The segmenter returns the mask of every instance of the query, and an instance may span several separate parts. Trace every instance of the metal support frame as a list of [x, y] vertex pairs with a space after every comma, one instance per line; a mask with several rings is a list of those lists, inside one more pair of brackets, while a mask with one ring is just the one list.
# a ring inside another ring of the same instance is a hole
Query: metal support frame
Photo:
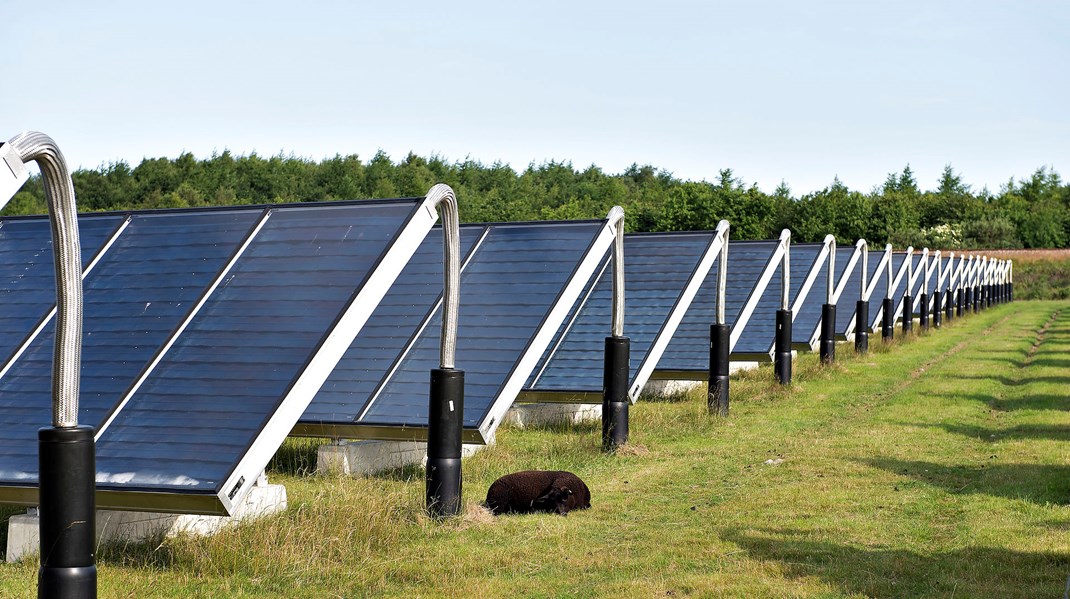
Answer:
[[913, 298], [911, 294], [913, 281], [913, 265], [912, 261], [913, 247], [909, 246], [906, 251], [907, 278], [906, 283], [905, 293], [903, 297], [902, 324], [902, 330], [904, 337], [912, 331], [913, 325]]
[[39, 132], [25, 132], [14, 137], [0, 147], [0, 206], [7, 203], [26, 180], [25, 162], [35, 161], [40, 169], [49, 211], [55, 268], [57, 303], [52, 375], [52, 427], [39, 429], [39, 515], [41, 562], [38, 574], [38, 596], [44, 598], [96, 598], [97, 576], [95, 560], [95, 448], [93, 427], [78, 425], [78, 410], [82, 333], [82, 268], [75, 193], [67, 164], [60, 150], [51, 138]]
[[[929, 265], [929, 252], [928, 248], [923, 248], [922, 258], [919, 264], [921, 270], [920, 275], [922, 278], [922, 285], [921, 292], [919, 296], [919, 324], [922, 331], [927, 331], [929, 327], [929, 307], [928, 278], [930, 270]], [[913, 311], [911, 307], [911, 316]]]
[[821, 328], [819, 347], [820, 362], [828, 364], [835, 362], [836, 324], [835, 281], [835, 272], [836, 241], [834, 235], [826, 235], [824, 245], [829, 250], [827, 264], [827, 287], [826, 302], [822, 305]]
[[792, 354], [791, 349], [792, 327], [792, 313], [789, 302], [790, 288], [790, 231], [786, 229], [781, 232], [780, 241], [783, 248], [782, 264], [781, 268], [782, 272], [781, 307], [776, 314], [776, 327], [774, 365], [775, 373], [778, 381], [782, 384], [790, 384], [792, 376]]
[[727, 220], [721, 220], [717, 226], [716, 235], [720, 235], [722, 239], [719, 261], [715, 322], [710, 328], [710, 354], [708, 384], [708, 409], [711, 414], [725, 416], [729, 415], [730, 394], [729, 369], [731, 326], [726, 323], [725, 298], [727, 283], [728, 249], [730, 226]]
[[862, 256], [860, 294], [856, 307], [855, 338], [855, 352], [863, 354], [868, 352], [869, 332], [869, 298], [867, 294], [868, 260], [868, 242], [864, 239], [859, 239], [856, 243], [856, 247], [860, 248]]
[[976, 256], [970, 256], [966, 263], [966, 267], [962, 274], [962, 309], [958, 315], [963, 317], [963, 314], [973, 310], [974, 302], [974, 262], [976, 262]]
[[432, 187], [427, 194], [427, 202], [441, 213], [443, 224], [443, 315], [440, 342], [440, 368], [430, 370], [430, 382], [425, 500], [428, 514], [436, 518], [459, 515], [462, 509], [462, 475], [461, 456], [463, 431], [464, 371], [455, 368], [457, 326], [459, 314], [460, 259], [459, 211], [456, 195], [450, 186], [439, 184]]
[[944, 299], [944, 317], [949, 322], [954, 318], [954, 293], [955, 271], [954, 265], [955, 261], [955, 256], [954, 252], [950, 252], [948, 262], [948, 282]]
[[1007, 277], [1007, 260], [999, 260], [999, 269], [996, 273], [995, 287], [996, 291], [996, 304], [1002, 304], [1008, 300], [1004, 292], [1005, 291], [1004, 282]]
[[936, 282], [936, 288], [933, 293], [933, 307], [932, 312], [933, 326], [938, 329], [941, 328], [943, 316], [943, 309], [942, 305], [943, 297], [942, 287], [943, 283], [943, 268], [941, 252], [938, 250], [934, 253], [935, 267], [937, 275]]
[[613, 452], [620, 446], [627, 443], [629, 430], [629, 412], [628, 381], [630, 358], [630, 339], [624, 335], [625, 282], [624, 277], [624, 211], [614, 208], [609, 217], [614, 227], [612, 296], [612, 334], [605, 339], [603, 400], [602, 405], [602, 446], [604, 451]]
[[887, 244], [885, 250], [887, 267], [886, 272], [887, 276], [886, 295], [882, 303], [882, 341], [887, 343], [894, 339], [894, 320], [893, 279], [893, 250], [891, 244]]
[[1007, 284], [1008, 288], [1007, 295], [1008, 302], [1014, 302], [1013, 270], [1013, 261], [1008, 261]]

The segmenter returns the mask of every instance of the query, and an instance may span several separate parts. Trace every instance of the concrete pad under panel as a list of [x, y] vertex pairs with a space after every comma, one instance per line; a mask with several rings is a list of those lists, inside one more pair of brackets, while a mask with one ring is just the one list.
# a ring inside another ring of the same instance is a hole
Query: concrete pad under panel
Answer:
[[[361, 476], [410, 465], [426, 463], [426, 443], [414, 441], [396, 441], [362, 440], [349, 441], [341, 440], [335, 443], [319, 446], [317, 454], [317, 474], [337, 474]], [[482, 449], [486, 445], [478, 444], [462, 444], [462, 457], [467, 457]]]
[[[277, 484], [268, 484], [265, 477], [261, 477], [250, 491], [246, 500], [232, 516], [217, 516], [108, 510], [97, 510], [96, 515], [96, 534], [98, 543], [116, 542], [138, 542], [160, 534], [170, 537], [182, 534], [209, 535], [242, 521], [246, 521], [283, 511], [287, 508], [287, 498], [285, 486]], [[5, 557], [7, 562], [11, 563], [39, 552], [39, 520], [36, 508], [32, 508], [25, 514], [12, 516], [9, 521], [7, 545]]]
[[566, 403], [515, 403], [505, 415], [503, 422], [519, 428], [577, 424], [592, 421], [600, 421], [602, 413], [602, 404]]

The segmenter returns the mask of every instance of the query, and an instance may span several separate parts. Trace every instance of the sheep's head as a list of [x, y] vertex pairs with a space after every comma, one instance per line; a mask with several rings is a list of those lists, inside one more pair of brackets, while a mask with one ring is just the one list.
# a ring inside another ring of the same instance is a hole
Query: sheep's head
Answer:
[[542, 495], [536, 499], [531, 504], [533, 508], [548, 511], [552, 511], [560, 515], [566, 515], [571, 508], [569, 500], [574, 494], [571, 488], [564, 486], [554, 486], [549, 489]]

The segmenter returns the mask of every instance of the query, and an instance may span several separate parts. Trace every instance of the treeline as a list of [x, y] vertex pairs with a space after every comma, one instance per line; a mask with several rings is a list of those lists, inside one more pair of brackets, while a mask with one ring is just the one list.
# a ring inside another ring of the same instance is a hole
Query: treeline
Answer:
[[[819, 241], [830, 232], [843, 244], [864, 238], [871, 242], [946, 248], [1045, 248], [1070, 246], [1070, 188], [1055, 171], [1041, 167], [1028, 178], [1008, 181], [997, 193], [973, 189], [948, 165], [934, 188], [923, 192], [909, 166], [888, 176], [883, 185], [867, 192], [849, 189], [837, 179], [821, 191], [795, 197], [784, 183], [770, 194], [745, 183], [730, 170], [721, 170], [713, 182], [683, 181], [656, 167], [634, 165], [620, 174], [608, 174], [594, 166], [580, 170], [567, 163], [551, 162], [517, 172], [507, 165], [425, 158], [411, 154], [397, 163], [381, 152], [366, 162], [355, 155], [337, 156], [318, 162], [290, 156], [237, 156], [224, 152], [200, 161], [188, 152], [175, 159], [146, 159], [133, 168], [123, 161], [94, 170], [78, 170], [73, 176], [80, 211], [97, 211], [419, 196], [435, 183], [448, 183], [458, 192], [465, 222], [600, 218], [615, 204], [625, 207], [629, 231], [711, 230], [721, 218], [731, 221], [736, 239], [774, 238], [787, 227], [798, 241]], [[3, 214], [37, 214], [47, 211], [40, 182], [34, 178], [15, 197]]]

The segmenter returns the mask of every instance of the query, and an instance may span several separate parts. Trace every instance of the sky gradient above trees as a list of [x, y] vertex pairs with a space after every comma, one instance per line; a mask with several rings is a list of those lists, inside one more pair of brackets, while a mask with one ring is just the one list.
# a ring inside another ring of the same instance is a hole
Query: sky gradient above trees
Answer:
[[191, 0], [177, 4], [116, 0], [82, 3], [63, 0], [50, 3], [12, 3], [4, 8], [0, 54], [6, 58], [0, 106], [4, 140], [24, 129], [40, 129], [55, 138], [75, 168], [191, 153], [201, 159], [228, 149], [236, 155], [295, 155], [317, 161], [337, 155], [441, 156], [448, 161], [503, 162], [515, 170], [560, 161], [621, 173], [633, 163], [657, 165], [682, 180], [716, 182], [723, 168], [771, 195], [783, 180], [799, 195], [820, 191], [838, 181], [864, 194], [882, 186], [888, 171], [910, 164], [923, 189], [937, 181], [944, 166], [951, 163], [977, 193], [986, 187], [995, 195], [1010, 177], [1027, 178], [1041, 165], [1064, 173], [1070, 160], [1070, 78], [1063, 76], [1070, 51], [1070, 3], [1060, 0], [1014, 3], [979, 0], [868, 2], [661, 2], [618, 1], [510, 3], [484, 1], [381, 3], [331, 1], [231, 3]]

